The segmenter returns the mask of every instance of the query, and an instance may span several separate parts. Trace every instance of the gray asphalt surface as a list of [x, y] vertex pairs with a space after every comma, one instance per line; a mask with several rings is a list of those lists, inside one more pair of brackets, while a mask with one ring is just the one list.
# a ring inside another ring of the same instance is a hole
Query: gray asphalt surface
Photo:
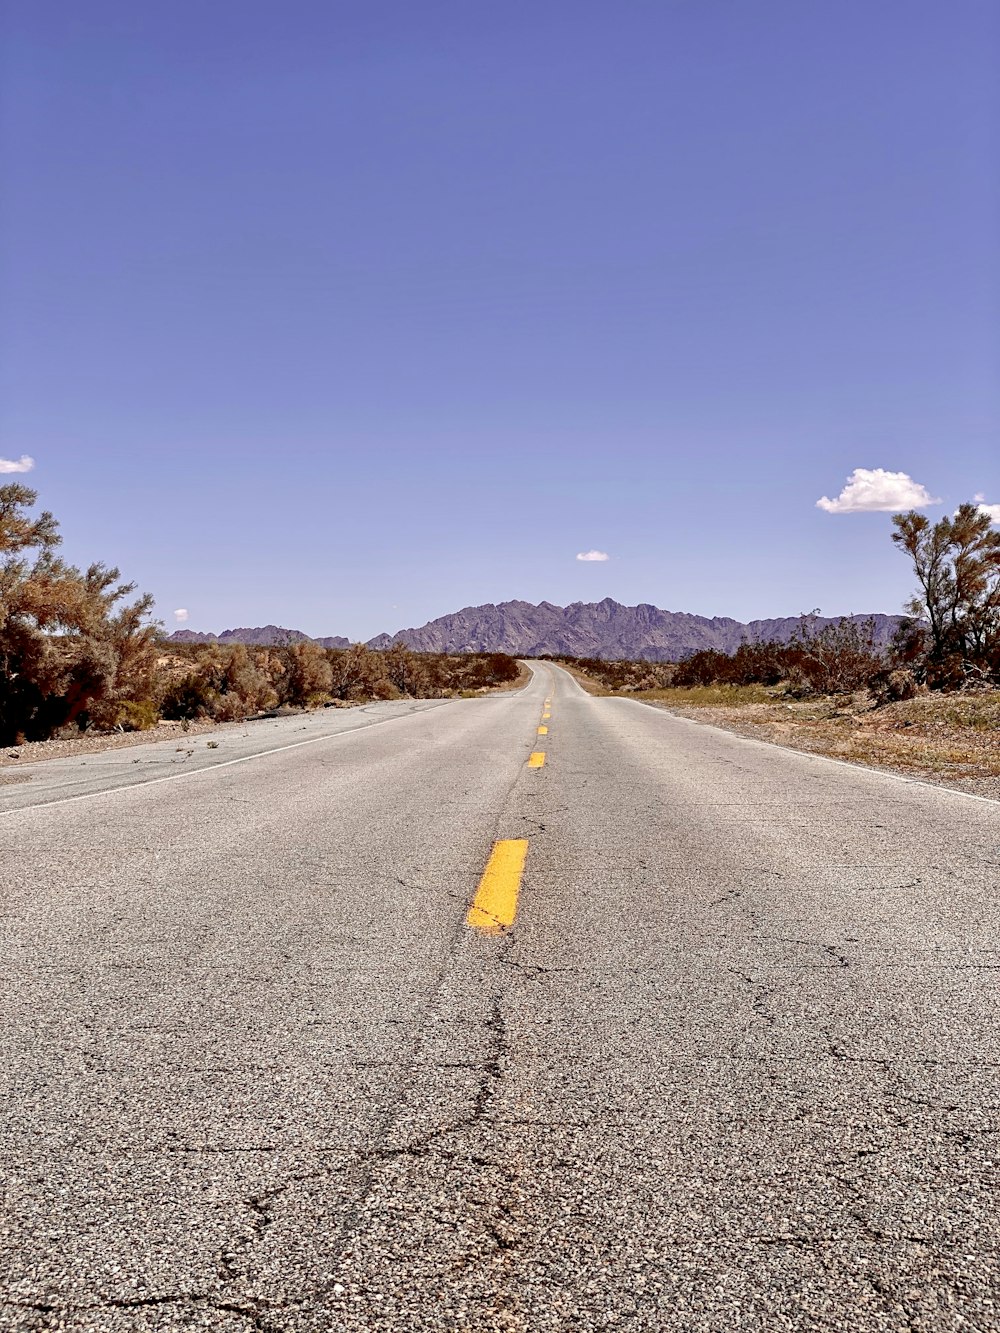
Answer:
[[[180, 750], [175, 744], [36, 765], [29, 781], [0, 789], [0, 889], [4, 934], [0, 1328], [104, 1330], [553, 1330], [996, 1330], [1000, 1325], [997, 1193], [1000, 805], [737, 737], [628, 701], [587, 697], [565, 673], [543, 663], [520, 694], [319, 714]], [[500, 937], [470, 931], [464, 915], [496, 838], [529, 839], [518, 920]], [[549, 736], [535, 736], [545, 695], [554, 698]], [[543, 769], [525, 767], [534, 748], [547, 752]]]

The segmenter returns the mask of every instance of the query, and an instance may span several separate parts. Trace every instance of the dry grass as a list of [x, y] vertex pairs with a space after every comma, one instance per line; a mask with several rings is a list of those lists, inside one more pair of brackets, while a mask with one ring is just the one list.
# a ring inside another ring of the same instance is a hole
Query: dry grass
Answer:
[[968, 696], [929, 695], [876, 708], [865, 694], [848, 699], [787, 700], [773, 696], [769, 701], [697, 707], [679, 699], [650, 701], [676, 711], [744, 734], [790, 747], [918, 777], [986, 795], [1000, 797], [1000, 691]]
[[[793, 748], [916, 777], [1000, 799], [1000, 689], [963, 694], [926, 694], [877, 708], [866, 691], [850, 697], [791, 698], [781, 687], [747, 686], [708, 686], [623, 693], [621, 697], [631, 698], [745, 735]], [[588, 692], [600, 695], [614, 694], [574, 669], [572, 673]]]
[[743, 708], [752, 704], [770, 703], [773, 694], [763, 685], [719, 685], [662, 688], [623, 693], [623, 697], [635, 698], [645, 702], [666, 704], [672, 708], [689, 708], [696, 709], [726, 707]]

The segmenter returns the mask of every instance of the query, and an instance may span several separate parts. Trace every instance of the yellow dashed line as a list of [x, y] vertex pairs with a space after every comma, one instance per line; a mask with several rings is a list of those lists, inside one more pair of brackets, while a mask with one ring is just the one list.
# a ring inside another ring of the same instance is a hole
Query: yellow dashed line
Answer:
[[495, 842], [488, 862], [478, 887], [474, 901], [467, 914], [467, 925], [485, 933], [498, 934], [514, 922], [520, 885], [528, 847], [528, 840], [500, 840]]
[[551, 716], [551, 712], [545, 711], [542, 716], [542, 722], [550, 720]]
[[540, 725], [537, 729], [537, 734], [544, 735], [548, 733], [548, 727], [544, 725]]
[[528, 762], [528, 768], [541, 768], [545, 762], [545, 752], [537, 751], [531, 753]]

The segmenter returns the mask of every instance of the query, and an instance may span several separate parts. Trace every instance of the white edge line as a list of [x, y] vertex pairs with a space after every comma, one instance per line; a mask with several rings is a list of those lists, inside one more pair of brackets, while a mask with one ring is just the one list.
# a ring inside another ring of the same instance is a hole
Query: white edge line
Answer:
[[947, 795], [958, 796], [996, 806], [1000, 803], [999, 799], [968, 792], [961, 789], [906, 776], [891, 770], [803, 750], [774, 741], [769, 741], [756, 737], [745, 736], [713, 723], [703, 722], [674, 713], [667, 709], [658, 709], [639, 700], [623, 700], [645, 707], [653, 707], [653, 711], [671, 716], [678, 720], [688, 722], [697, 727], [709, 728], [739, 740], [748, 741], [755, 745], [779, 749], [788, 754], [845, 767], [855, 772], [862, 772], [893, 779], [900, 782]]
[[[207, 765], [201, 768], [119, 785], [98, 791], [82, 793], [0, 811], [0, 817], [23, 813], [32, 810], [47, 809], [53, 806], [91, 799], [186, 778], [191, 778], [294, 749], [326, 741], [334, 741], [361, 731], [369, 730], [376, 726], [414, 716], [430, 709], [424, 708], [405, 714], [376, 720], [363, 725], [328, 735], [310, 738], [237, 758]], [[439, 701], [429, 701], [432, 707]]]
[[[404, 714], [376, 720], [329, 735], [311, 738], [187, 771], [120, 785], [97, 791], [62, 797], [0, 811], [0, 818], [34, 810], [47, 809], [53, 806], [106, 796], [114, 793], [197, 776], [279, 753], [324, 741], [333, 741], [349, 735], [391, 722], [413, 717], [425, 711], [432, 711], [435, 707], [455, 701], [450, 699], [438, 700], [423, 700], [425, 707]], [[525, 692], [533, 682], [533, 677], [519, 690], [491, 697], [515, 697]]]
[[[757, 746], [775, 749], [804, 758], [839, 765], [855, 772], [859, 771], [893, 779], [900, 782], [940, 793], [961, 797], [996, 806], [1000, 803], [1000, 799], [967, 792], [961, 789], [906, 776], [890, 770], [819, 754], [755, 737], [747, 736], [710, 722], [703, 722], [641, 700], [630, 699], [619, 696], [603, 696], [628, 704], [633, 704], [651, 711], [697, 727], [715, 730], [728, 737], [749, 742]], [[589, 698], [602, 696], [591, 696], [574, 680], [580, 692]]]

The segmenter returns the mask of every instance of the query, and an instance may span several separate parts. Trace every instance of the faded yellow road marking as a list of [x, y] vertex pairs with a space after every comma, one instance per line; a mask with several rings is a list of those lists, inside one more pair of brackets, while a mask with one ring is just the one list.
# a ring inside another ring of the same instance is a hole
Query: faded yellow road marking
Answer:
[[547, 711], [543, 713], [542, 718], [543, 723], [551, 718], [551, 713]]
[[514, 922], [520, 885], [528, 847], [528, 840], [496, 840], [478, 887], [474, 901], [467, 914], [467, 925], [486, 933], [498, 934]]
[[537, 734], [544, 735], [548, 733], [548, 727], [544, 725], [540, 725], [537, 729]]
[[531, 753], [528, 762], [528, 768], [541, 768], [545, 762], [545, 752], [536, 751]]

